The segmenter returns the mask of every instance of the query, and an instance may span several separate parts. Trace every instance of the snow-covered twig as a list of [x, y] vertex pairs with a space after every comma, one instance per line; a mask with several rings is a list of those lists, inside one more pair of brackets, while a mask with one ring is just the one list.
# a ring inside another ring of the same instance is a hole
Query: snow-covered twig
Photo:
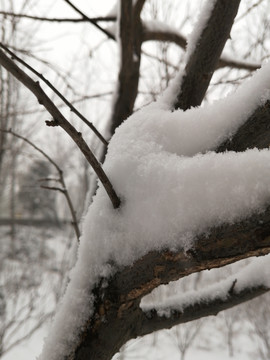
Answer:
[[[141, 307], [143, 312], [138, 336], [142, 336], [155, 331], [191, 321], [210, 315], [216, 315], [221, 311], [228, 309], [234, 306], [250, 300], [267, 292], [270, 290], [268, 275], [267, 270], [263, 271], [267, 276], [263, 277], [261, 272], [256, 271], [256, 267], [263, 267], [269, 268], [269, 256], [263, 258], [255, 259], [247, 266], [237, 274], [235, 274], [229, 278], [214, 284], [202, 290], [188, 292], [182, 295], [167, 298], [163, 302], [158, 304], [142, 302]], [[252, 274], [249, 273], [252, 269]]]

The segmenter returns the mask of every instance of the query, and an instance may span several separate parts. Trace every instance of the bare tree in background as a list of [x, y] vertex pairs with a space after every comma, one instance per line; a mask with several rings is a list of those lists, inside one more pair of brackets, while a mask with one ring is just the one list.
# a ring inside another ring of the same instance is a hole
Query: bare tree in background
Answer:
[[[10, 73], [1, 66], [0, 71], [0, 250], [0, 357], [5, 355], [28, 338], [44, 325], [54, 312], [55, 305], [60, 297], [61, 290], [65, 285], [66, 269], [69, 265], [68, 249], [70, 245], [70, 224], [66, 230], [55, 228], [55, 221], [57, 216], [55, 204], [56, 197], [54, 193], [40, 188], [39, 177], [49, 176], [49, 163], [38, 159], [34, 152], [26, 148], [26, 144], [14, 136], [10, 135], [11, 130], [22, 132], [29, 138], [35, 133], [35, 125], [28, 123], [38, 111], [37, 106], [33, 106], [29, 111], [28, 97], [23, 88]], [[2, 44], [8, 44], [13, 49], [17, 49], [23, 56], [30, 55], [29, 49], [35, 49], [35, 42], [32, 37], [35, 30], [39, 28], [40, 24], [32, 25], [31, 30], [23, 22], [21, 18], [9, 18], [1, 13], [0, 39]], [[25, 0], [20, 2], [1, 0], [0, 5], [0, 10], [9, 13], [15, 12], [24, 13], [34, 6], [32, 0]], [[55, 250], [62, 245], [65, 254], [63, 259], [56, 256]], [[52, 249], [49, 243], [52, 238], [58, 239], [58, 244]], [[19, 185], [23, 180], [28, 190], [19, 192]], [[43, 222], [46, 217], [51, 229], [45, 229]], [[39, 169], [39, 174], [34, 174], [34, 163]], [[26, 172], [32, 167], [32, 174]], [[20, 199], [24, 202], [25, 208], [20, 203]], [[39, 221], [31, 227], [38, 217]]]

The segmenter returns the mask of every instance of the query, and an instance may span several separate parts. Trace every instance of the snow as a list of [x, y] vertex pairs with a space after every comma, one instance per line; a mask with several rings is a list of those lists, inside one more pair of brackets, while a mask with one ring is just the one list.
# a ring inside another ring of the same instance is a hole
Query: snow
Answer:
[[270, 64], [266, 63], [260, 71], [256, 71], [253, 77], [238, 88], [236, 92], [230, 95], [225, 98], [200, 108], [193, 108], [188, 111], [179, 110], [172, 112], [168, 111], [172, 100], [170, 91], [161, 96], [158, 102], [152, 104], [133, 115], [129, 121], [134, 123], [119, 129], [122, 135], [117, 135], [113, 141], [119, 141], [119, 137], [126, 137], [126, 141], [137, 142], [138, 139], [146, 143], [154, 142], [160, 146], [163, 150], [179, 155], [192, 156], [200, 152], [205, 152], [214, 149], [225, 140], [231, 137], [235, 132], [253, 112], [254, 108], [264, 103], [269, 96]]
[[255, 258], [250, 264], [246, 266], [237, 273], [230, 276], [226, 279], [200, 290], [192, 290], [187, 292], [183, 295], [179, 295], [171, 296], [159, 303], [154, 303], [150, 301], [146, 297], [142, 300], [141, 305], [142, 310], [146, 313], [154, 309], [156, 310], [158, 315], [161, 316], [169, 317], [173, 311], [183, 312], [187, 306], [193, 305], [197, 303], [206, 303], [217, 299], [224, 300], [228, 297], [231, 288], [235, 280], [237, 280], [233, 289], [234, 293], [239, 293], [246, 288], [251, 288], [257, 286], [263, 285], [270, 288], [270, 255], [267, 255], [261, 258]]
[[[179, 77], [159, 100], [131, 116], [116, 132], [110, 143], [104, 168], [122, 202], [121, 209], [114, 210], [104, 189], [100, 186], [94, 201], [85, 217], [77, 264], [72, 272], [66, 294], [58, 311], [51, 331], [40, 359], [62, 360], [77, 341], [86, 319], [91, 315], [94, 298], [90, 291], [101, 278], [108, 278], [118, 266], [128, 265], [152, 250], [161, 250], [165, 248], [186, 250], [192, 247], [197, 235], [208, 232], [211, 227], [227, 222], [232, 223], [264, 208], [270, 199], [270, 151], [249, 150], [244, 153], [232, 153], [217, 154], [211, 151], [235, 132], [258, 105], [262, 104], [269, 98], [270, 64], [266, 64], [251, 80], [240, 87], [236, 93], [216, 103], [184, 112], [180, 110], [173, 112], [169, 111], [175, 89], [179, 84]], [[194, 45], [198, 40], [216, 1], [207, 1], [199, 21], [188, 42], [186, 61], [194, 49]]]
[[232, 223], [263, 209], [270, 202], [270, 151], [254, 149], [241, 153], [230, 152], [219, 154], [209, 151], [233, 133], [244, 121], [254, 108], [265, 101], [269, 94], [269, 63], [233, 95], [210, 106], [185, 112], [179, 111], [172, 112], [164, 110], [164, 102], [157, 102], [143, 109], [132, 116], [117, 130], [110, 143], [104, 168], [116, 191], [121, 196], [122, 204], [120, 209], [114, 210], [104, 189], [100, 187], [84, 220], [83, 230], [77, 263], [71, 275], [71, 280], [49, 336], [41, 359], [59, 360], [64, 358], [72, 345], [76, 342], [86, 320], [91, 314], [94, 299], [90, 291], [100, 279], [109, 277], [117, 267], [130, 264], [151, 250], [172, 249], [189, 249], [196, 240], [196, 235], [206, 233], [212, 227], [226, 222]]

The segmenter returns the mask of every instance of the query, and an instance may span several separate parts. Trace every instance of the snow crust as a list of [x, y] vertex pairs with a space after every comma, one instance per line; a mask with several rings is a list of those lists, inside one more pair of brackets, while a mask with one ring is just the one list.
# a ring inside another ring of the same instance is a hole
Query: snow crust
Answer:
[[[158, 316], [170, 317], [173, 312], [176, 311], [183, 312], [187, 306], [191, 306], [200, 303], [207, 303], [217, 299], [224, 300], [228, 298], [230, 289], [233, 287], [233, 291], [235, 294], [239, 293], [246, 288], [250, 288], [257, 286], [263, 285], [266, 287], [270, 288], [270, 254], [263, 257], [253, 259], [251, 263], [235, 274], [230, 276], [226, 279], [211, 285], [204, 289], [187, 291], [185, 294], [179, 295], [171, 296], [159, 303], [148, 302], [144, 299], [142, 300], [141, 305], [142, 310], [147, 313], [154, 309], [157, 311]], [[234, 283], [236, 279], [236, 283]]]

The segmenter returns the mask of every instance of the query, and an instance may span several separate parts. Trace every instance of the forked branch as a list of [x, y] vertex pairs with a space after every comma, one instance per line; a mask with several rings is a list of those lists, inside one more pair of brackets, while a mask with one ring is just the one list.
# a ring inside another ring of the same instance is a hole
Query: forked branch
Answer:
[[88, 162], [92, 167], [103, 185], [112, 203], [114, 208], [118, 208], [120, 205], [120, 200], [107, 176], [101, 166], [101, 165], [94, 155], [82, 136], [82, 134], [75, 129], [68, 121], [59, 110], [48, 96], [42, 89], [38, 81], [36, 82], [30, 77], [9, 58], [5, 54], [4, 52], [0, 50], [0, 64], [35, 95], [39, 103], [45, 107], [52, 116], [53, 120], [48, 122], [47, 125], [56, 126], [61, 126], [76, 144], [84, 155]]
[[0, 43], [0, 47], [2, 47], [5, 51], [11, 55], [12, 59], [17, 61], [27, 68], [28, 69], [37, 76], [55, 93], [70, 109], [73, 112], [88, 126], [103, 143], [107, 147], [108, 143], [105, 139], [92, 123], [83, 116], [66, 98], [52, 85], [50, 81], [45, 78], [42, 74], [37, 71], [14, 53], [7, 47], [2, 43]]
[[83, 17], [82, 18], [89, 22], [99, 29], [102, 32], [106, 35], [107, 35], [109, 39], [115, 40], [115, 37], [108, 31], [100, 26], [97, 22], [90, 18], [78, 8], [70, 1], [68, 0], [64, 0], [64, 2], [65, 2], [79, 14]]
[[197, 299], [193, 299], [192, 302], [187, 302], [185, 305], [181, 306], [181, 310], [171, 307], [167, 309], [165, 307], [162, 311], [165, 315], [160, 315], [160, 309], [156, 309], [154, 308], [145, 312], [141, 311], [141, 318], [140, 326], [138, 329], [138, 336], [142, 336], [159, 330], [171, 328], [176, 325], [199, 319], [206, 316], [215, 315], [222, 311], [243, 303], [263, 294], [270, 290], [266, 285], [248, 285], [239, 291], [233, 291], [235, 283], [234, 281], [226, 294], [219, 292], [213, 293], [217, 296], [208, 298], [201, 298], [199, 290]]

